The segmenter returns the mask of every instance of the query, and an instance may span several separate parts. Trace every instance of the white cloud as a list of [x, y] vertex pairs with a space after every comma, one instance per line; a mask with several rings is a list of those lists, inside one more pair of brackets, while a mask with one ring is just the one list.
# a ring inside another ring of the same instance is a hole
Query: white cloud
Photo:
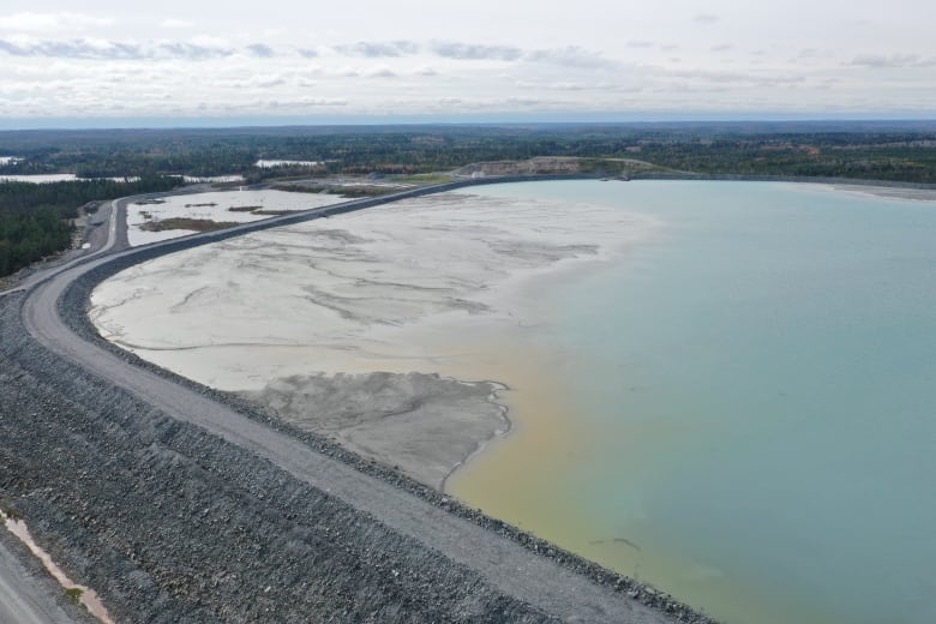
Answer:
[[369, 58], [379, 58], [409, 56], [419, 52], [420, 46], [416, 43], [409, 41], [392, 41], [390, 42], [358, 42], [354, 44], [335, 46], [335, 50], [340, 54], [350, 56], [361, 56]]
[[476, 44], [453, 42], [434, 42], [431, 47], [432, 51], [439, 56], [458, 60], [489, 60], [510, 62], [519, 60], [523, 55], [523, 51], [515, 46]]
[[301, 98], [295, 101], [296, 104], [302, 106], [325, 107], [344, 107], [349, 104], [348, 100], [339, 98]]
[[167, 29], [187, 29], [194, 28], [195, 24], [192, 22], [185, 20], [169, 18], [162, 21], [161, 26]]
[[277, 54], [272, 47], [262, 43], [254, 43], [246, 46], [246, 50], [253, 56], [260, 58], [271, 58]]
[[616, 85], [607, 82], [599, 83], [559, 82], [530, 82], [518, 81], [517, 86], [522, 89], [531, 90], [564, 91], [571, 92], [594, 91], [605, 91], [619, 89]]
[[234, 54], [233, 49], [208, 43], [182, 42], [165, 42], [157, 45], [151, 54], [158, 58], [169, 58], [184, 59], [196, 61], [200, 61], [222, 57], [228, 57]]
[[546, 63], [573, 68], [616, 68], [621, 64], [607, 59], [598, 53], [587, 50], [577, 46], [568, 46], [570, 47], [555, 49], [537, 50], [529, 53], [525, 56], [525, 60], [536, 63]]
[[[117, 41], [91, 37], [67, 40], [45, 39], [41, 40], [19, 37], [13, 37], [6, 39], [0, 38], [0, 52], [13, 57], [80, 59], [88, 61], [133, 60], [172, 58], [199, 61], [207, 59], [232, 56], [236, 49], [219, 46], [205, 39], [206, 43], [164, 41], [142, 43], [130, 41]], [[244, 47], [245, 53], [258, 58], [269, 58], [275, 54], [274, 50], [263, 44], [252, 44]]]
[[136, 60], [147, 57], [147, 52], [137, 44], [103, 40], [94, 38], [57, 41], [51, 40], [19, 43], [15, 40], [8, 40], [0, 39], [0, 52], [5, 52], [12, 57], [39, 57], [62, 58], [91, 59], [115, 59]]
[[864, 54], [854, 57], [849, 64], [855, 66], [859, 66], [879, 69], [913, 67], [929, 67], [936, 66], [936, 57], [925, 58], [918, 54], [898, 54], [889, 55], [875, 54]]
[[78, 29], [109, 26], [115, 24], [116, 20], [108, 17], [99, 17], [66, 12], [58, 13], [44, 13], [22, 12], [0, 18], [0, 30], [35, 33], [50, 33], [66, 31], [73, 31]]
[[478, 0], [441, 11], [416, 10], [416, 0], [394, 4], [372, 0], [329, 5], [327, 12], [313, 4], [268, 0], [261, 10], [242, 11], [246, 0], [236, 0], [221, 11], [216, 5], [180, 0], [163, 0], [157, 5], [132, 5], [112, 0], [84, 0], [79, 11], [67, 0], [4, 0], [0, 17], [0, 110], [5, 118], [33, 114], [75, 116], [87, 111], [119, 111], [129, 115], [250, 113], [332, 107], [356, 114], [392, 111], [400, 114], [543, 109], [623, 111], [633, 109], [740, 110], [768, 104], [772, 110], [881, 110], [933, 112], [936, 99], [936, 41], [929, 26], [936, 21], [936, 4], [916, 0], [851, 0], [845, 13], [842, 0], [741, 4], [733, 0], [670, 0], [664, 12], [654, 6], [580, 0], [572, 5]]
[[384, 66], [367, 69], [361, 74], [367, 78], [394, 78], [398, 77], [398, 74], [389, 68]]
[[701, 13], [703, 14], [698, 14], [693, 17], [693, 22], [705, 25], [714, 23], [719, 21], [719, 16], [713, 14], [707, 13]]
[[231, 83], [232, 87], [238, 89], [254, 89], [267, 90], [286, 85], [288, 84], [287, 78], [276, 74], [267, 76], [254, 76], [246, 80], [240, 81], [235, 81]]
[[698, 84], [705, 83], [716, 83], [720, 84], [731, 83], [737, 85], [786, 85], [802, 83], [806, 80], [805, 76], [793, 74], [779, 74], [772, 72], [767, 73], [726, 71], [722, 70], [698, 69], [674, 69], [660, 68], [656, 70], [663, 76], [692, 80]]
[[231, 42], [228, 38], [212, 35], [198, 35], [188, 40], [194, 45], [209, 48], [229, 48], [232, 46]]

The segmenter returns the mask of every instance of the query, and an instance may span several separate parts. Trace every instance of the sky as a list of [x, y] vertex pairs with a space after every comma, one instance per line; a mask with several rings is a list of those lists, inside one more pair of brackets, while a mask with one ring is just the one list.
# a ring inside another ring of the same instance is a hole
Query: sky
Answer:
[[200, 120], [435, 119], [637, 120], [718, 118], [936, 118], [936, 4], [930, 0], [658, 0], [654, 2], [491, 0], [451, 3], [416, 0], [335, 0], [328, 2], [269, 0], [210, 2], [171, 0], [143, 4], [117, 0], [3, 0], [0, 10], [0, 127], [37, 127], [65, 119], [127, 126], [140, 119]]

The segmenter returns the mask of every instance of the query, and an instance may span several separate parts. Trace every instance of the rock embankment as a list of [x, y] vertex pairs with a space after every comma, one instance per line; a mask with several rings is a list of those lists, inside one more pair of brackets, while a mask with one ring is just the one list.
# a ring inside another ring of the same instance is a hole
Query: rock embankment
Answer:
[[18, 297], [0, 299], [0, 338], [5, 356], [0, 362], [0, 489], [4, 504], [28, 522], [38, 541], [66, 571], [98, 590], [115, 619], [122, 622], [439, 622], [443, 621], [546, 622], [553, 618], [490, 587], [476, 574], [409, 538], [398, 534], [327, 493], [302, 483], [268, 462], [191, 426], [168, 418], [138, 400], [50, 354], [28, 337], [19, 320]]

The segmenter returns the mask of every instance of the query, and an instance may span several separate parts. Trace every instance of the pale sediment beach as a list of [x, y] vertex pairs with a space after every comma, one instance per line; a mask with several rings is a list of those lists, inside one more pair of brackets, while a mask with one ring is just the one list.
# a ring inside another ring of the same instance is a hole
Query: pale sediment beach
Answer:
[[[273, 214], [306, 210], [343, 201], [340, 196], [321, 193], [295, 193], [268, 189], [252, 190], [215, 191], [191, 194], [169, 195], [155, 199], [139, 201], [129, 205], [127, 219], [129, 245], [135, 246], [183, 236], [192, 233], [193, 229], [186, 229], [185, 220], [221, 223], [243, 223], [262, 219]], [[177, 226], [161, 230], [159, 224], [176, 220]]]
[[891, 186], [878, 185], [840, 184], [822, 185], [827, 191], [837, 193], [851, 193], [861, 195], [866, 195], [883, 198], [927, 202], [936, 201], [936, 188], [928, 187], [903, 186], [899, 185]]
[[[544, 396], [550, 386], [549, 349], [524, 343], [525, 330], [548, 322], [548, 311], [537, 305], [542, 289], [616, 261], [659, 227], [654, 219], [584, 202], [508, 199], [451, 193], [392, 204], [369, 210], [258, 233], [164, 257], [126, 270], [99, 286], [92, 297], [92, 317], [103, 336], [158, 365], [215, 388], [243, 393], [299, 427], [327, 434], [357, 452], [400, 469], [435, 487], [442, 487], [452, 471], [513, 426], [505, 408], [519, 396]], [[522, 392], [535, 383], [541, 387], [534, 392]]]

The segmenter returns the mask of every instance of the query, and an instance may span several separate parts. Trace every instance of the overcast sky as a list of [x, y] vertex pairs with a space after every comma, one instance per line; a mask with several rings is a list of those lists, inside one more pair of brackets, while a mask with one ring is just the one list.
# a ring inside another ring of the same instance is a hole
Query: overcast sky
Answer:
[[451, 3], [420, 0], [334, 0], [326, 2], [262, 0], [128, 2], [124, 0], [3, 0], [0, 10], [0, 121], [51, 118], [197, 118], [391, 116], [586, 118], [596, 115], [640, 119], [712, 116], [936, 117], [936, 3], [931, 0], [660, 0], [656, 2], [491, 0]]

